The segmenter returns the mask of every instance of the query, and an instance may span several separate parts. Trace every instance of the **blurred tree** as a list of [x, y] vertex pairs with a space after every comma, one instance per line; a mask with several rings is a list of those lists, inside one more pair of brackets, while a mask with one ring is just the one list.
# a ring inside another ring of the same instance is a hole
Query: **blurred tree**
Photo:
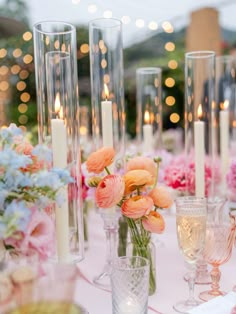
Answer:
[[29, 14], [29, 10], [27, 5], [25, 1], [23, 0], [5, 0], [1, 6], [0, 7], [0, 11], [2, 16], [12, 18], [23, 22], [27, 25], [29, 25], [29, 20], [28, 18]]

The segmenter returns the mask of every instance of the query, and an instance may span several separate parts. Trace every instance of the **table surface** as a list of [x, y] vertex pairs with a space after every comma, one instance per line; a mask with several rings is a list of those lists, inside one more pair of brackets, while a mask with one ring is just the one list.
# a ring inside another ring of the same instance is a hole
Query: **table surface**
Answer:
[[[156, 245], [156, 260], [157, 282], [157, 290], [155, 294], [149, 297], [149, 309], [148, 314], [154, 313], [169, 314], [177, 314], [173, 309], [173, 304], [188, 297], [188, 284], [183, 280], [183, 276], [187, 271], [183, 258], [178, 248], [176, 233], [175, 217], [174, 209], [165, 214], [166, 228], [164, 233], [160, 235], [155, 235], [153, 240]], [[85, 252], [85, 258], [78, 265], [80, 271], [82, 275], [77, 283], [77, 288], [75, 294], [75, 300], [86, 308], [90, 314], [112, 314], [111, 293], [96, 287], [92, 284], [92, 279], [101, 272], [105, 261], [105, 233], [103, 229], [103, 224], [100, 215], [91, 209], [88, 218], [89, 242], [88, 248]], [[223, 291], [227, 292], [231, 291], [236, 282], [236, 273], [235, 248], [229, 261], [220, 267], [222, 274], [220, 285]], [[210, 289], [210, 285], [195, 285], [195, 296], [197, 297], [200, 292]], [[212, 268], [208, 266], [209, 271]]]

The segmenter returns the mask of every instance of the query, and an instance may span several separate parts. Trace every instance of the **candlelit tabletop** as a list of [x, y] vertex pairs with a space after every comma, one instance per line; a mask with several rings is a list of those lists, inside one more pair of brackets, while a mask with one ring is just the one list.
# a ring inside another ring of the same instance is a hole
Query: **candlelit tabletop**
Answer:
[[[165, 214], [166, 228], [165, 232], [161, 235], [154, 237], [154, 241], [157, 246], [156, 254], [157, 284], [157, 290], [155, 294], [149, 297], [149, 314], [153, 313], [172, 314], [176, 313], [172, 307], [177, 301], [187, 299], [188, 295], [188, 288], [187, 283], [183, 280], [183, 276], [187, 271], [184, 264], [184, 260], [178, 248], [175, 224], [175, 214], [173, 209], [171, 212]], [[102, 224], [102, 220], [99, 214], [92, 210], [89, 216], [88, 226], [89, 230], [89, 247], [85, 254], [85, 258], [82, 262], [78, 264], [81, 274], [81, 278], [78, 282], [75, 294], [75, 300], [86, 308], [90, 314], [96, 314], [100, 313], [107, 314], [112, 314], [111, 293], [96, 287], [92, 283], [92, 278], [100, 272], [105, 261], [105, 235]], [[222, 290], [226, 292], [231, 291], [236, 282], [236, 263], [235, 259], [236, 253], [234, 249], [232, 257], [226, 264], [221, 266], [222, 276], [220, 283]], [[195, 285], [195, 297], [201, 292], [208, 289], [210, 285]]]

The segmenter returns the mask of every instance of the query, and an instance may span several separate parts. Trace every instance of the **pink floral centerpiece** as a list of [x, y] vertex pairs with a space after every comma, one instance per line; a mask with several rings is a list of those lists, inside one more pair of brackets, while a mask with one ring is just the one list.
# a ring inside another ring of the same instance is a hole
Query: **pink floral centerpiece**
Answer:
[[[162, 233], [165, 228], [165, 223], [159, 209], [168, 208], [172, 205], [173, 200], [164, 186], [157, 186], [158, 171], [160, 159], [154, 159], [147, 157], [134, 157], [128, 161], [123, 175], [119, 174], [111, 174], [109, 168], [113, 163], [115, 156], [115, 152], [113, 148], [109, 147], [103, 147], [89, 156], [86, 163], [88, 172], [95, 173], [88, 181], [89, 187], [96, 187], [95, 198], [97, 206], [108, 211], [115, 206], [119, 206], [122, 214], [127, 221], [134, 250], [139, 255], [151, 259], [150, 253], [148, 249], [151, 238], [151, 232], [156, 233]], [[156, 285], [152, 265], [150, 266], [150, 293], [152, 294], [155, 290]]]

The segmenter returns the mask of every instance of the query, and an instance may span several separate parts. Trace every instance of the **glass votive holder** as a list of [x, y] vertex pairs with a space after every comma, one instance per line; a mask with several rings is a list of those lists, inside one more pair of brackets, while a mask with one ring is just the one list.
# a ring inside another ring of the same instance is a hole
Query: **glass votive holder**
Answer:
[[148, 303], [149, 281], [149, 274], [150, 266], [149, 261], [145, 258], [136, 256], [132, 257], [125, 256], [116, 258], [113, 262], [111, 276], [112, 298], [112, 313], [115, 314], [125, 313], [140, 314], [146, 314], [148, 310]]
[[136, 132], [138, 141], [140, 146], [140, 150], [144, 153], [148, 153], [152, 152], [156, 148], [161, 148], [162, 118], [162, 102], [161, 98], [162, 86], [162, 72], [161, 68], [155, 67], [147, 67], [143, 68], [138, 68], [136, 71], [136, 91], [137, 113], [137, 117]]

